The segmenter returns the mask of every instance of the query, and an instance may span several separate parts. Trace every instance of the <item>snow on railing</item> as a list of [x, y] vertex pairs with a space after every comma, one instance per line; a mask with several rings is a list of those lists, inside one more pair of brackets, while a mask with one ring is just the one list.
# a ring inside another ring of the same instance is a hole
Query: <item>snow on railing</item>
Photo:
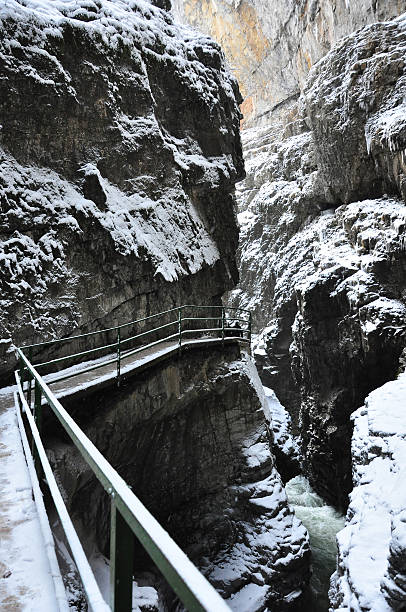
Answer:
[[[79, 427], [58, 400], [40, 375], [21, 350], [17, 349], [21, 367], [20, 371], [15, 373], [17, 385], [16, 402], [17, 414], [24, 413], [31, 433], [36, 470], [42, 469], [79, 573], [90, 608], [95, 612], [129, 612], [132, 608], [134, 534], [138, 539], [184, 605], [188, 611], [225, 612], [229, 609], [225, 602], [130, 489], [126, 483]], [[48, 404], [66, 432], [111, 499], [110, 552], [111, 596], [110, 606], [104, 601], [57, 485], [41, 439], [41, 418], [43, 397]], [[34, 380], [34, 405], [31, 411], [31, 398], [28, 389], [31, 385]], [[28, 378], [30, 384], [24, 385]], [[18, 421], [23, 428], [22, 419]]]
[[[116, 362], [116, 377], [119, 386], [121, 378], [121, 363], [124, 359], [165, 342], [176, 341], [179, 349], [182, 350], [182, 342], [186, 337], [217, 338], [222, 341], [233, 336], [251, 347], [251, 312], [244, 309], [222, 306], [184, 305], [113, 327], [87, 333], [25, 346], [20, 348], [36, 368], [44, 368], [44, 372], [57, 370], [69, 362], [77, 363], [90, 356], [97, 362], [75, 371], [75, 375], [89, 372]], [[98, 346], [75, 352], [69, 351], [69, 343], [80, 343], [100, 337], [114, 336], [114, 340], [105, 342]], [[60, 347], [65, 355], [34, 364], [34, 354], [42, 355], [45, 349], [56, 350]], [[153, 325], [149, 330], [137, 331], [160, 318], [165, 321], [162, 325]], [[72, 377], [72, 371], [53, 378], [53, 383]], [[211, 316], [200, 316], [206, 310]], [[170, 328], [175, 329], [174, 333], [166, 334]], [[152, 334], [152, 341], [146, 342]], [[134, 329], [139, 333], [131, 333]], [[105, 359], [98, 358], [102, 354]], [[125, 329], [129, 335], [125, 336]]]
[[[24, 427], [21, 413], [25, 414], [25, 421], [30, 431], [35, 467], [43, 472], [78, 570], [89, 605], [93, 612], [132, 610], [134, 534], [136, 536], [177, 595], [189, 611], [223, 612], [230, 608], [138, 499], [125, 482], [79, 427], [57, 399], [39, 372], [37, 368], [59, 368], [69, 360], [77, 362], [91, 354], [98, 362], [52, 378], [52, 383], [105, 366], [116, 362], [118, 385], [121, 377], [121, 360], [164, 342], [175, 341], [175, 349], [181, 351], [188, 338], [216, 339], [220, 342], [235, 339], [251, 346], [251, 313], [243, 309], [214, 306], [185, 305], [111, 328], [31, 345], [16, 349], [21, 368], [15, 374], [17, 384], [16, 407], [20, 428]], [[111, 499], [110, 551], [111, 597], [110, 607], [103, 599], [52, 472], [41, 438], [42, 408], [45, 400]], [[115, 340], [92, 348], [68, 353], [67, 348], [71, 342], [80, 342], [115, 333]], [[33, 365], [33, 355], [60, 346], [68, 354]], [[134, 334], [134, 329], [160, 318], [165, 320], [162, 324]], [[176, 326], [176, 332], [159, 338], [160, 333]], [[97, 358], [98, 353], [111, 352], [105, 359]], [[214, 316], [201, 316], [206, 308]], [[147, 343], [142, 342], [152, 334], [153, 341]], [[123, 337], [124, 330], [130, 331], [127, 337]], [[32, 405], [32, 389], [35, 393]]]

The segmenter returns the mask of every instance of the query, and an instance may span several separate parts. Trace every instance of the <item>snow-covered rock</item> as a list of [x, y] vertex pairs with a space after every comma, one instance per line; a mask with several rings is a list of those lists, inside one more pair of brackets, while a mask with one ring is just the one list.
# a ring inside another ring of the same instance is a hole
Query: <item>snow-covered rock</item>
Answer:
[[[247, 97], [243, 107], [251, 129], [242, 130], [247, 176], [237, 189], [241, 230], [240, 253], [240, 285], [230, 295], [230, 303], [254, 309], [257, 327], [254, 353], [264, 384], [272, 388], [291, 413], [294, 431], [300, 430], [304, 467], [314, 488], [328, 500], [345, 508], [351, 487], [351, 414], [360, 406], [371, 391], [396, 377], [406, 341], [406, 268], [405, 61], [406, 38], [405, 3], [388, 0], [316, 0], [311, 2], [215, 1], [174, 0], [179, 15], [218, 37]], [[376, 419], [357, 413], [355, 440], [363, 439], [366, 456], [365, 481], [356, 479], [347, 526], [340, 538], [340, 565], [333, 597], [335, 606], [344, 610], [404, 610], [405, 594], [404, 504], [401, 479], [405, 464], [402, 427], [386, 419], [383, 408], [378, 429], [387, 433], [375, 435]], [[396, 397], [386, 413], [401, 412]], [[355, 462], [358, 466], [361, 451], [355, 449]], [[244, 37], [245, 45], [234, 44]], [[251, 597], [261, 597], [259, 589]]]
[[[97, 406], [97, 412], [82, 411], [80, 401], [65, 396], [64, 401], [86, 433], [126, 480], [152, 513], [205, 574], [234, 610], [252, 612], [263, 610], [265, 605], [274, 608], [288, 609], [299, 600], [310, 577], [310, 556], [308, 534], [289, 506], [281, 479], [276, 469], [272, 448], [272, 417], [253, 361], [230, 345], [222, 352], [206, 349], [183, 354], [179, 359], [167, 361], [144, 372], [143, 377], [131, 380], [119, 391], [89, 390], [86, 406]], [[108, 499], [73, 447], [55, 435], [57, 431], [48, 426], [49, 436], [48, 448], [72, 514], [81, 524], [81, 532], [94, 534], [99, 550], [107, 554], [109, 544]], [[139, 544], [135, 554], [138, 571], [153, 570], [150, 561]], [[153, 583], [159, 589], [159, 580]]]
[[273, 438], [273, 452], [275, 456], [278, 470], [282, 477], [285, 483], [292, 478], [300, 473], [300, 454], [298, 441], [292, 432], [291, 419], [290, 415], [285, 408], [279, 401], [274, 391], [264, 386], [265, 399], [271, 415]]
[[406, 374], [402, 373], [396, 380], [387, 383], [373, 392], [366, 398], [365, 405], [353, 414], [354, 430], [352, 441], [353, 473], [354, 488], [351, 494], [345, 528], [337, 534], [338, 550], [338, 568], [332, 579], [330, 594], [333, 609], [357, 611], [386, 612], [403, 610], [406, 602], [406, 491], [405, 487], [406, 445]]
[[332, 48], [340, 38], [367, 24], [394, 18], [406, 10], [406, 0], [271, 0], [176, 0], [171, 0], [176, 17], [211, 35], [223, 48], [231, 68], [238, 79], [245, 100], [242, 107], [246, 121], [251, 125], [261, 123], [266, 124], [273, 121], [276, 115], [280, 115], [291, 121], [295, 114], [293, 103], [298, 97], [311, 67]]
[[[291, 126], [271, 125], [243, 131], [248, 178], [238, 187], [239, 219], [241, 224], [240, 267], [241, 283], [230, 295], [230, 303], [253, 308], [259, 339], [254, 353], [265, 385], [272, 388], [292, 416], [294, 430], [300, 429], [305, 470], [313, 487], [334, 504], [346, 506], [346, 497], [351, 489], [350, 414], [360, 406], [370, 391], [395, 376], [399, 365], [399, 357], [405, 345], [406, 322], [405, 225], [406, 220], [400, 154], [403, 132], [402, 115], [405, 81], [398, 60], [406, 43], [406, 21], [400, 18], [395, 21], [369, 26], [346, 38], [312, 69], [303, 94], [302, 119]], [[399, 120], [391, 122], [391, 142], [378, 139], [379, 127], [389, 112]], [[356, 54], [362, 57], [369, 54], [365, 78], [351, 77]], [[360, 99], [374, 99], [374, 107], [361, 104]]]
[[99, 1], [0, 0], [0, 195], [1, 199], [0, 220], [0, 306], [0, 371], [10, 369], [13, 345], [66, 335], [76, 329], [83, 331], [108, 327], [183, 303], [211, 303], [238, 280], [235, 258], [238, 234], [234, 210], [233, 185], [243, 174], [239, 128], [238, 87], [226, 68], [219, 46], [207, 38], [175, 24], [170, 13], [145, 1], [103, 0]]
[[311, 71], [304, 89], [304, 99], [307, 121], [312, 130], [317, 162], [326, 200], [333, 203], [359, 200], [386, 193], [400, 194], [406, 199], [406, 108], [404, 100], [406, 87], [404, 75], [406, 46], [406, 14], [390, 22], [378, 23], [366, 27], [345, 38]]
[[[357, 0], [319, 0], [312, 2], [270, 2], [251, 0], [246, 2], [175, 0], [176, 15], [212, 33], [223, 44], [231, 66], [241, 79], [250, 126], [242, 132], [247, 178], [237, 188], [241, 234], [239, 254], [240, 284], [230, 295], [230, 303], [253, 309], [259, 343], [254, 352], [263, 382], [273, 390], [292, 416], [294, 430], [301, 429], [304, 464], [313, 487], [332, 502], [345, 508], [351, 485], [350, 416], [372, 389], [395, 376], [405, 340], [406, 325], [405, 314], [406, 261], [405, 238], [405, 69], [406, 27], [404, 2]], [[241, 47], [237, 41], [247, 40]]]

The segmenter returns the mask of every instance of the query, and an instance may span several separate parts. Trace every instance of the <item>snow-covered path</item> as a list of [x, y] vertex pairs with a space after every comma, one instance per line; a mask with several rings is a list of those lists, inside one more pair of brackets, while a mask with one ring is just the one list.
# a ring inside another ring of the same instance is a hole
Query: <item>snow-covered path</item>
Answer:
[[[44, 379], [58, 399], [62, 400], [66, 396], [71, 396], [93, 389], [115, 384], [117, 372], [116, 362], [103, 365], [103, 361], [108, 361], [114, 355], [108, 355], [99, 359], [82, 363], [52, 374], [45, 375]], [[135, 354], [128, 356], [123, 352], [121, 360], [121, 375], [124, 379], [152, 366], [169, 357], [177, 354], [179, 350], [179, 345], [177, 341], [162, 341], [159, 345], [147, 346]], [[182, 351], [186, 350], [202, 348], [213, 345], [222, 346], [226, 344], [233, 344], [241, 342], [241, 337], [229, 336], [223, 339], [206, 337], [200, 338], [193, 338], [182, 341]], [[83, 373], [80, 371], [88, 366], [97, 363], [102, 364], [97, 369]], [[51, 382], [61, 376], [70, 376], [63, 381]]]
[[13, 388], [0, 389], [0, 609], [9, 612], [15, 611], [34, 612], [55, 612], [58, 608], [53, 581], [40, 526], [37, 510], [33, 499], [31, 482], [22, 446], [14, 405]]
[[[8, 611], [41, 612], [53, 612], [58, 610], [54, 584], [41, 530], [37, 509], [33, 500], [32, 485], [23, 450], [14, 403], [14, 387], [0, 388], [0, 610]], [[115, 384], [116, 364], [103, 365], [100, 369], [85, 373], [79, 372], [86, 364], [82, 364], [63, 371], [64, 375], [72, 373], [72, 377], [64, 381], [52, 383], [52, 379], [63, 373], [51, 374], [45, 377], [58, 397], [79, 393], [102, 384]], [[121, 373], [125, 376], [150, 366], [178, 352], [178, 342], [166, 342], [157, 347], [149, 347], [130, 357], [123, 356]], [[188, 339], [183, 344], [183, 349], [197, 348], [213, 344], [221, 344], [221, 340], [212, 338]], [[225, 344], [239, 342], [239, 338], [228, 337], [223, 340]]]

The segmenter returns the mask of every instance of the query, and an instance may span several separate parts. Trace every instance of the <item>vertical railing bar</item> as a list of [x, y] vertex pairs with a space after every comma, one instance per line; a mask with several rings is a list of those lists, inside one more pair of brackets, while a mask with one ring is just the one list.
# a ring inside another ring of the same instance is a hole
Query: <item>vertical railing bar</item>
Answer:
[[[32, 378], [28, 370], [27, 371], [28, 386], [27, 389], [27, 402], [30, 408], [31, 408], [31, 394], [32, 382]], [[28, 358], [31, 364], [32, 364], [32, 356], [33, 352], [32, 347], [30, 347], [28, 353], [29, 353]]]
[[121, 349], [120, 340], [121, 342], [120, 326], [118, 326], [117, 329], [117, 387], [121, 386], [120, 385], [121, 379]]
[[226, 308], [222, 307], [222, 315], [221, 313], [222, 319], [221, 317], [222, 325], [222, 344], [224, 348], [225, 329], [225, 309]]
[[252, 316], [251, 312], [249, 312], [248, 329], [249, 348], [249, 353], [252, 357]]
[[112, 496], [111, 505], [110, 555], [110, 605], [112, 612], [126, 612], [132, 610], [133, 567], [134, 559], [134, 534], [117, 508]]
[[36, 424], [41, 436], [42, 414], [42, 391], [39, 382], [35, 379], [34, 392], [34, 415]]
[[179, 355], [181, 354], [182, 342], [182, 309], [181, 306], [178, 310], [178, 326], [179, 344], [178, 342]]
[[[34, 386], [34, 408], [33, 412], [35, 423], [38, 430], [40, 436], [42, 432], [42, 391], [39, 382], [35, 379]], [[32, 454], [34, 458], [34, 463], [39, 479], [41, 478], [41, 464], [38, 453], [35, 443], [34, 438], [32, 438]]]

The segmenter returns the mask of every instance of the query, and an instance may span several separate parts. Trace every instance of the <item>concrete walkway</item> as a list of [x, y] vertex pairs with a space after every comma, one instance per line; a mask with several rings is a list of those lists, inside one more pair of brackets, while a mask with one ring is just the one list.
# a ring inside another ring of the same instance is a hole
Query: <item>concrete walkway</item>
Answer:
[[41, 530], [36, 507], [32, 495], [32, 486], [22, 446], [14, 404], [13, 387], [0, 389], [0, 610], [7, 612], [21, 611], [28, 612], [54, 612], [58, 610], [54, 584]]

